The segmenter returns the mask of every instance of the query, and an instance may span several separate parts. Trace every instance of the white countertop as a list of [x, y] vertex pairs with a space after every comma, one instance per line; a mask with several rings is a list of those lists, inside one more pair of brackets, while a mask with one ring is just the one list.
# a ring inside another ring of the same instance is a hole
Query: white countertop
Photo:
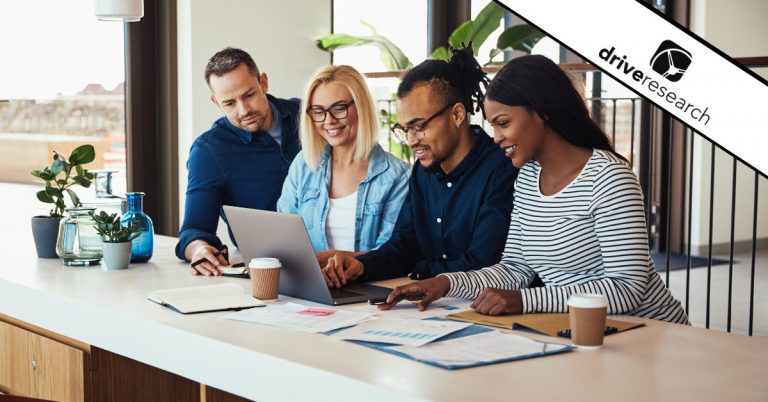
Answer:
[[[649, 326], [606, 338], [605, 347], [593, 353], [584, 351], [454, 371], [440, 369], [319, 334], [306, 334], [248, 323], [219, 319], [224, 313], [182, 315], [145, 299], [153, 290], [229, 282], [241, 283], [248, 290], [247, 279], [192, 276], [186, 266], [171, 253], [177, 239], [157, 235], [154, 255], [150, 263], [133, 265], [125, 271], [104, 271], [99, 268], [72, 268], [62, 266], [60, 260], [37, 259], [32, 244], [9, 244], [7, 231], [0, 238], [6, 239], [0, 247], [0, 313], [232, 393], [261, 401], [293, 400], [374, 401], [409, 401], [428, 400], [445, 401], [534, 399], [539, 400], [639, 401], [688, 399], [702, 401], [763, 401], [768, 399], [768, 383], [763, 379], [768, 370], [768, 340], [644, 320]], [[516, 332], [536, 339], [544, 337]]]

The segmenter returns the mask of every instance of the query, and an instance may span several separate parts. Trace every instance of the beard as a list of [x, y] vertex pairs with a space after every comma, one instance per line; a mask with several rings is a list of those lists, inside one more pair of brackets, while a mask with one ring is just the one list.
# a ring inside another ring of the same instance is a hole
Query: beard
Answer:
[[246, 131], [251, 132], [256, 132], [261, 130], [264, 125], [266, 119], [264, 115], [260, 112], [255, 112], [250, 115], [244, 118], [239, 120], [240, 121], [255, 118], [253, 122], [246, 124], [241, 124], [243, 123], [238, 124], [238, 127]]

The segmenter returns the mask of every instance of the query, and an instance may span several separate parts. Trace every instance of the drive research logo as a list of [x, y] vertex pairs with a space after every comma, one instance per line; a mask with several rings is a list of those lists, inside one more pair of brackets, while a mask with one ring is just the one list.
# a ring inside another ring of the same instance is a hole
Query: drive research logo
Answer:
[[[638, 83], [641, 88], [649, 98], [655, 96], [658, 103], [663, 100], [704, 125], [707, 125], [711, 117], [707, 106], [696, 104], [691, 100], [676, 92], [670, 87], [654, 78], [654, 74], [642, 70], [613, 46], [602, 48], [598, 53], [598, 57], [606, 62], [608, 66], [614, 67], [616, 71], [625, 75], [626, 81], [618, 79], [628, 84], [630, 79]], [[663, 42], [651, 60], [653, 70], [670, 81], [676, 82], [680, 79], [691, 62], [691, 54], [668, 40]]]
[[653, 70], [660, 74], [665, 78], [672, 82], [676, 82], [680, 80], [691, 63], [691, 53], [681, 47], [670, 40], [666, 40], [662, 42], [652, 58], [650, 64]]

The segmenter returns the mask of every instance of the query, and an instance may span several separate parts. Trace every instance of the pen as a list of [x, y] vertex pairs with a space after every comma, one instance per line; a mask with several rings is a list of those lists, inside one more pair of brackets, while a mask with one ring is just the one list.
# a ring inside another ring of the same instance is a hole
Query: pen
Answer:
[[[227, 260], [228, 262], [228, 249], [226, 245], [222, 245], [219, 251], [214, 252], [212, 256], [218, 257], [218, 256], [223, 254], [226, 261]], [[191, 267], [195, 267], [208, 260], [205, 258], [201, 258], [191, 263]]]
[[[195, 267], [208, 260], [204, 257], [203, 257], [191, 263], [192, 268], [193, 267]], [[212, 254], [217, 257], [217, 256], [221, 255], [221, 252], [217, 251]]]

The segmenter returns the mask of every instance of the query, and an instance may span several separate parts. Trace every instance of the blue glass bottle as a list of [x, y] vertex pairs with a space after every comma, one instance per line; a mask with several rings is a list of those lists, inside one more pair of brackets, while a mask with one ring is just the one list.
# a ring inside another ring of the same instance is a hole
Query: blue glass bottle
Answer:
[[129, 222], [138, 226], [143, 230], [141, 235], [136, 238], [132, 241], [131, 263], [139, 263], [146, 262], [152, 257], [154, 232], [152, 221], [148, 215], [143, 212], [143, 198], [146, 193], [140, 192], [131, 192], [126, 194], [127, 198], [128, 210], [121, 218], [121, 224], [127, 227]]

